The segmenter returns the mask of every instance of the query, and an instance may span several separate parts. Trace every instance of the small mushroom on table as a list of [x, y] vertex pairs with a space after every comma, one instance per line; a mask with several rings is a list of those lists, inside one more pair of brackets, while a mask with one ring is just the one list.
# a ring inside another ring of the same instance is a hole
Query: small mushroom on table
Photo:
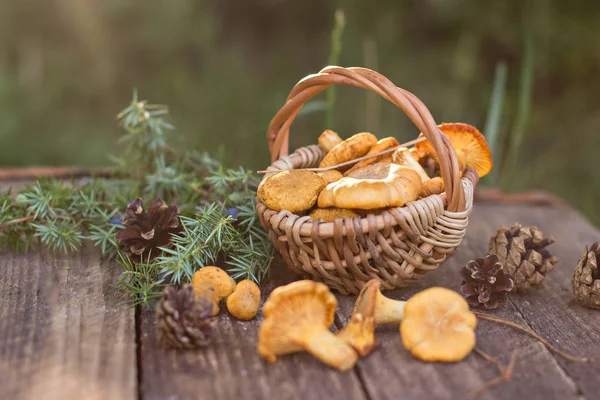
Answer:
[[400, 330], [404, 346], [416, 357], [424, 361], [432, 361], [453, 362], [460, 361], [472, 351], [475, 345], [475, 335], [474, 330], [477, 324], [476, 317], [469, 309], [469, 305], [460, 294], [445, 288], [434, 287], [418, 293], [407, 302], [404, 309], [404, 317], [401, 323]]
[[374, 326], [380, 324], [399, 323], [403, 344], [413, 355], [425, 361], [460, 361], [472, 350], [475, 344], [474, 329], [476, 325], [476, 316], [469, 311], [469, 306], [461, 295], [448, 289], [436, 287], [425, 290], [413, 296], [408, 301], [393, 300], [381, 294], [379, 280], [371, 280], [365, 284], [356, 301], [351, 321], [337, 335], [352, 345], [362, 357], [375, 347]]
[[211, 316], [216, 316], [219, 312], [219, 302], [234, 292], [236, 285], [235, 280], [233, 280], [227, 272], [220, 268], [215, 266], [206, 266], [197, 271], [192, 278], [191, 283], [196, 297], [204, 297], [209, 299], [213, 305]]
[[375, 301], [374, 318], [376, 324], [387, 324], [400, 323], [404, 316], [405, 301], [391, 299], [383, 295], [380, 291], [381, 282], [375, 279], [374, 279], [367, 282], [363, 287], [358, 296], [355, 307], [361, 303], [365, 297], [370, 298], [374, 297]]
[[351, 318], [347, 325], [336, 333], [339, 338], [350, 344], [362, 358], [371, 352], [377, 346], [377, 342], [374, 333], [376, 322], [375, 316], [377, 296], [379, 293], [379, 281], [373, 280], [366, 285], [367, 289], [362, 291], [357, 298]]
[[302, 280], [275, 289], [264, 304], [263, 309], [264, 320], [261, 325], [259, 333], [258, 348], [259, 354], [269, 362], [274, 362], [278, 356], [305, 350], [326, 364], [341, 371], [345, 371], [351, 368], [356, 364], [358, 356], [352, 347], [332, 333], [329, 328], [333, 323], [337, 301], [335, 297], [324, 284], [308, 280]]
[[249, 320], [255, 317], [259, 309], [260, 303], [260, 290], [258, 286], [255, 282], [248, 280], [243, 280], [237, 284], [233, 293], [227, 297], [226, 303], [228, 311], [236, 318], [242, 320]]

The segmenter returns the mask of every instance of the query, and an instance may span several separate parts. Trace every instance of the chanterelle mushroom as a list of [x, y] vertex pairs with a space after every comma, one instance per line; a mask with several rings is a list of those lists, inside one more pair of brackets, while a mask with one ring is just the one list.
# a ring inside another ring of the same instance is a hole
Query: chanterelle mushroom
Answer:
[[231, 294], [235, 290], [236, 284], [227, 272], [215, 266], [206, 266], [197, 271], [192, 278], [191, 283], [196, 297], [200, 296], [210, 298], [213, 302], [213, 312], [211, 316], [217, 315], [219, 311], [219, 302]]
[[[439, 125], [439, 129], [447, 136], [456, 152], [461, 169], [465, 166], [474, 168], [477, 172], [480, 178], [488, 174], [492, 168], [491, 152], [484, 136], [474, 127], [470, 125], [462, 123], [444, 123]], [[431, 154], [436, 161], [439, 161], [430, 143], [426, 140], [416, 144], [416, 148], [420, 151], [426, 154]]]
[[380, 293], [380, 281], [373, 279], [365, 284], [358, 296], [355, 304], [354, 313], [356, 313], [360, 305], [370, 304], [370, 299], [374, 298], [374, 303], [375, 307], [373, 316], [375, 324], [399, 323], [403, 319], [404, 313], [405, 301], [395, 300], [389, 298]]
[[238, 319], [243, 320], [249, 320], [255, 317], [258, 311], [260, 304], [260, 290], [257, 284], [249, 280], [243, 280], [238, 283], [233, 293], [227, 297], [226, 305], [229, 312]]
[[404, 147], [400, 147], [392, 154], [392, 161], [397, 164], [403, 165], [409, 167], [419, 174], [422, 184], [421, 190], [419, 194], [422, 197], [426, 197], [433, 194], [441, 194], [444, 190], [444, 185], [443, 180], [439, 177], [430, 178], [424, 169], [413, 155], [414, 152]]
[[309, 352], [331, 367], [344, 371], [353, 367], [357, 361], [357, 354], [348, 344], [330, 332], [329, 328], [333, 322], [337, 301], [335, 297], [324, 284], [308, 280], [302, 280], [275, 289], [264, 304], [263, 309], [264, 320], [259, 330], [258, 350], [259, 354], [270, 362], [274, 362], [277, 356], [305, 350]]
[[400, 327], [400, 331], [405, 348], [418, 358], [425, 361], [438, 361], [451, 362], [460, 361], [470, 353], [475, 345], [475, 336], [474, 329], [476, 325], [476, 317], [469, 309], [468, 304], [460, 294], [444, 288], [435, 287], [423, 291], [413, 296], [406, 304], [404, 310], [404, 317]]
[[353, 347], [358, 354], [363, 357], [370, 353], [376, 347], [377, 343], [374, 333], [375, 325], [375, 320], [376, 300], [379, 293], [379, 281], [371, 280], [363, 289], [356, 300], [351, 319], [345, 327], [336, 333], [337, 336]]

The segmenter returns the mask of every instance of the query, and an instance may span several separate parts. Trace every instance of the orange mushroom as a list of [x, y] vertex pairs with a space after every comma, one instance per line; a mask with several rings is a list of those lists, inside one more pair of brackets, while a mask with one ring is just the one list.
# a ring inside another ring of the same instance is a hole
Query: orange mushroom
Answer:
[[[480, 178], [486, 175], [491, 171], [493, 165], [490, 150], [484, 136], [473, 126], [463, 123], [444, 123], [438, 126], [441, 131], [448, 137], [457, 155], [461, 172], [466, 167], [470, 167], [476, 170]], [[429, 142], [426, 140], [415, 145], [419, 154], [431, 155], [439, 163], [438, 157]], [[421, 133], [420, 137], [424, 136]]]
[[329, 170], [317, 173], [325, 182], [326, 185], [333, 182], [337, 181], [343, 177], [343, 174], [337, 170], [333, 169], [334, 170]]
[[460, 294], [445, 288], [434, 287], [423, 291], [415, 295], [408, 300], [404, 308], [404, 316], [401, 323], [400, 330], [404, 346], [416, 357], [424, 361], [434, 361], [453, 362], [460, 361], [470, 353], [475, 345], [475, 335], [474, 330], [477, 322], [474, 314], [469, 311], [469, 305]]
[[235, 289], [232, 294], [227, 297], [226, 304], [228, 311], [235, 317], [240, 320], [250, 320], [254, 318], [259, 310], [260, 302], [260, 290], [258, 286], [255, 282], [248, 280], [243, 280], [237, 284]]
[[350, 321], [347, 324], [344, 328], [337, 332], [337, 336], [353, 347], [358, 354], [363, 357], [370, 353], [377, 346], [377, 342], [374, 333], [376, 321], [375, 314], [377, 301], [379, 293], [379, 281], [373, 280], [367, 283], [357, 298]]
[[445, 188], [443, 180], [439, 177], [430, 178], [424, 169], [414, 156], [414, 152], [404, 147], [400, 147], [392, 154], [392, 160], [394, 163], [406, 166], [412, 169], [419, 174], [422, 184], [421, 190], [419, 194], [420, 197], [426, 197], [433, 194], [441, 194]]
[[[388, 149], [399, 146], [398, 141], [393, 137], [388, 137], [380, 140], [375, 144], [371, 148], [365, 156], [368, 156], [372, 154], [375, 154]], [[343, 174], [347, 176], [352, 172], [376, 162], [378, 162], [387, 157], [387, 155], [380, 155], [360, 161], [355, 164]]]
[[231, 294], [235, 289], [236, 285], [235, 280], [232, 279], [227, 272], [220, 268], [215, 266], [205, 266], [196, 272], [192, 278], [191, 283], [196, 297], [205, 297], [213, 302], [213, 311], [210, 316], [216, 316], [219, 312], [219, 302]]
[[356, 364], [358, 357], [352, 347], [332, 333], [328, 328], [333, 324], [335, 309], [337, 305], [337, 299], [324, 284], [308, 280], [302, 280], [275, 289], [264, 304], [263, 309], [264, 320], [260, 327], [257, 349], [260, 355], [270, 362], [276, 361], [277, 356], [305, 350], [309, 352], [323, 362], [332, 367], [342, 371], [348, 370]]
[[323, 149], [325, 153], [327, 153], [332, 150], [332, 149], [343, 141], [339, 135], [335, 132], [331, 130], [326, 130], [318, 137], [318, 142], [319, 146]]

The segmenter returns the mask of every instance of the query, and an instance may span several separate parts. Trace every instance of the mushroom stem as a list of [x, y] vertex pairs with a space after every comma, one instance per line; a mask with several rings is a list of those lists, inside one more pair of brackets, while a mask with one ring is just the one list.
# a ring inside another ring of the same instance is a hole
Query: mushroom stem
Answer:
[[400, 147], [393, 154], [393, 159], [392, 157], [394, 163], [406, 166], [412, 169], [419, 174], [422, 182], [423, 183], [427, 182], [430, 178], [426, 172], [417, 160], [413, 156], [408, 148], [404, 147]]
[[353, 312], [355, 314], [360, 311], [360, 307], [369, 302], [374, 298], [375, 308], [373, 316], [375, 324], [396, 323], [400, 323], [403, 318], [404, 314], [405, 301], [395, 300], [389, 298], [380, 293], [380, 281], [373, 279], [365, 284], [362, 289], [357, 298]]
[[307, 351], [326, 364], [341, 371], [345, 371], [350, 369], [356, 364], [358, 357], [355, 351], [347, 344], [328, 330], [317, 330], [309, 337], [305, 339], [304, 346]]
[[389, 298], [378, 292], [376, 300], [375, 313], [375, 324], [400, 323], [404, 316], [405, 301], [394, 300]]

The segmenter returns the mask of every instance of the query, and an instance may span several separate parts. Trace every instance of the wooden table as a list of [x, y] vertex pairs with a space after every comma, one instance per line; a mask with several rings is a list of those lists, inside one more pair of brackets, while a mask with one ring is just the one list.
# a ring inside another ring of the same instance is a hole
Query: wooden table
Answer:
[[[70, 256], [0, 252], [0, 399], [208, 399], [462, 399], [469, 392], [499, 374], [494, 366], [474, 353], [458, 364], [423, 363], [413, 358], [402, 346], [397, 327], [384, 326], [376, 328], [380, 347], [349, 372], [341, 373], [326, 367], [306, 353], [284, 356], [274, 365], [264, 362], [256, 352], [257, 333], [262, 317], [250, 322], [236, 321], [224, 309], [218, 317], [218, 336], [212, 347], [194, 352], [163, 349], [157, 342], [153, 311], [129, 308], [121, 292], [112, 287], [122, 270], [113, 262], [102, 260], [95, 250], [87, 248], [80, 253]], [[429, 274], [418, 287], [387, 293], [390, 297], [405, 299], [421, 289], [436, 285], [458, 290], [460, 285], [459, 270], [469, 259], [486, 254], [488, 239], [501, 224], [508, 225], [516, 221], [537, 225], [557, 240], [550, 248], [561, 260], [545, 281], [543, 289], [524, 294], [511, 294], [509, 304], [493, 314], [526, 325], [558, 347], [572, 354], [592, 358], [587, 364], [568, 361], [552, 353], [532, 338], [509, 327], [481, 320], [477, 329], [477, 347], [507, 364], [512, 352], [517, 351], [516, 368], [511, 381], [494, 387], [480, 397], [486, 399], [600, 399], [600, 313], [573, 303], [570, 283], [572, 272], [585, 245], [600, 240], [600, 233], [574, 210], [559, 206], [537, 206], [477, 203], [466, 236], [459, 251], [436, 271]], [[297, 278], [277, 259], [274, 263], [271, 279], [263, 285], [263, 300], [273, 288]], [[339, 328], [348, 320], [354, 298], [341, 296], [335, 324]]]

